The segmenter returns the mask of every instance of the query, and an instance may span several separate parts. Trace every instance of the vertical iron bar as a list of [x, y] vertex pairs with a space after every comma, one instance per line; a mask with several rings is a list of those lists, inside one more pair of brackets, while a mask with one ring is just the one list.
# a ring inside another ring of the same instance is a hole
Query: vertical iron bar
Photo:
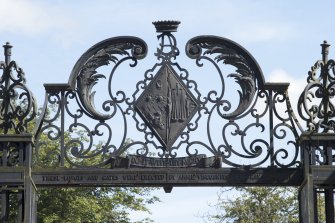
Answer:
[[314, 221], [315, 223], [319, 223], [319, 218], [318, 203], [318, 193], [319, 193], [317, 188], [314, 187], [314, 182], [313, 185], [314, 201], [313, 199], [314, 203]]
[[270, 140], [270, 146], [269, 150], [270, 156], [270, 162], [271, 162], [270, 166], [273, 167], [274, 165], [274, 142], [273, 118], [273, 91], [271, 90], [269, 90], [269, 99], [268, 103], [269, 107], [269, 122]]
[[303, 162], [304, 180], [302, 184], [299, 189], [299, 222], [302, 223], [317, 223], [317, 214], [315, 210], [317, 210], [315, 208], [317, 204], [316, 197], [316, 190], [314, 187], [312, 174], [310, 172], [310, 167], [311, 163], [309, 151], [311, 150], [312, 146], [308, 144], [306, 142], [301, 145], [301, 149], [303, 154]]
[[9, 42], [5, 42], [7, 43], [4, 45], [3, 44], [4, 49], [5, 63], [7, 67], [11, 61], [11, 49], [12, 47]]
[[332, 147], [326, 146], [325, 144], [324, 149], [326, 153], [325, 156], [326, 154], [326, 165], [332, 166], [332, 161], [333, 163], [332, 159], [333, 161]]
[[310, 165], [316, 165], [316, 153], [315, 146], [311, 146], [310, 149], [311, 153], [310, 151], [310, 154], [305, 154], [309, 156], [310, 156]]
[[3, 144], [3, 148], [2, 161], [2, 166], [5, 167], [7, 166], [7, 163], [8, 159], [7, 161], [8, 151], [8, 147], [9, 143], [4, 142]]
[[24, 144], [25, 154], [26, 154], [25, 159], [25, 168], [24, 172], [25, 176], [24, 183], [24, 222], [27, 223], [32, 223], [36, 222], [36, 212], [35, 214], [36, 207], [35, 209], [36, 203], [36, 190], [35, 185], [33, 181], [31, 172], [32, 156], [32, 147], [30, 142], [28, 142]]
[[[325, 205], [326, 223], [335, 223], [334, 220], [334, 198], [333, 189], [331, 188], [326, 188], [325, 191]], [[332, 147], [331, 147], [324, 145], [324, 149], [326, 154], [326, 162], [325, 164], [329, 166], [332, 166]]]
[[8, 222], [9, 210], [9, 192], [5, 189], [0, 192], [1, 200], [1, 214], [0, 223], [6, 223]]
[[24, 150], [23, 149], [19, 149], [19, 164], [17, 165], [21, 166], [24, 166]]
[[65, 112], [64, 114], [65, 108], [65, 94], [64, 90], [61, 90], [61, 98], [60, 102], [61, 110], [61, 140], [60, 144], [61, 148], [60, 159], [60, 166], [62, 167], [64, 166], [65, 148], [65, 141], [64, 136], [65, 126], [64, 128], [65, 122]]
[[24, 211], [23, 202], [24, 196], [23, 192], [24, 194], [24, 191], [20, 191], [22, 190], [18, 191], [17, 197], [18, 207], [18, 222], [22, 222], [23, 221]]
[[[321, 68], [321, 72], [323, 84], [322, 85], [323, 89], [322, 90], [323, 109], [324, 115], [323, 113], [324, 118], [323, 123], [326, 125], [324, 126], [328, 126], [329, 114], [328, 115], [329, 109], [329, 93], [327, 87], [328, 89], [328, 67], [327, 65], [328, 61], [329, 47], [330, 45], [326, 42], [328, 41], [324, 41], [322, 45], [321, 43], [322, 51], [322, 56], [323, 64], [324, 64]], [[325, 127], [324, 132], [326, 132], [330, 129], [326, 128]]]
[[4, 88], [5, 88], [4, 96], [3, 101], [4, 99], [3, 103], [5, 107], [5, 111], [3, 115], [4, 115], [5, 122], [3, 132], [4, 130], [4, 134], [7, 134], [9, 129], [12, 128], [8, 125], [11, 125], [8, 119], [11, 119], [11, 117], [9, 117], [10, 101], [8, 97], [10, 97], [9, 92], [9, 87], [11, 71], [8, 67], [11, 61], [11, 50], [12, 46], [11, 46], [8, 41], [4, 46], [3, 44], [4, 50], [5, 62], [6, 66], [4, 74], [5, 82]]
[[313, 186], [313, 180], [311, 175], [306, 176], [306, 177], [304, 182], [299, 189], [299, 222], [302, 223], [317, 223], [317, 215], [315, 209], [317, 204], [316, 201], [316, 191]]
[[318, 207], [318, 203], [319, 203], [321, 198], [320, 197], [320, 193], [321, 193], [319, 189], [315, 188], [314, 187], [314, 192], [315, 196], [314, 205], [315, 220], [313, 220], [317, 223], [319, 222], [319, 211], [320, 211]]
[[325, 205], [326, 219], [326, 223], [334, 223], [334, 197], [333, 190], [332, 188], [328, 188], [326, 189], [325, 190]]

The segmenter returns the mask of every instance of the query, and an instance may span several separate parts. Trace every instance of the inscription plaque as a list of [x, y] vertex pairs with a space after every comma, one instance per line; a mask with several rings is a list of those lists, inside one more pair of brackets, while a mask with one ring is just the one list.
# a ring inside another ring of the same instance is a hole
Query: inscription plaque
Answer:
[[111, 186], [163, 186], [167, 185], [174, 186], [230, 186], [248, 185], [252, 186], [257, 185], [274, 185], [299, 186], [303, 176], [301, 171], [294, 169], [243, 169], [221, 168], [216, 169], [210, 168], [188, 168], [176, 169], [164, 168], [117, 169], [95, 169], [61, 170], [47, 169], [33, 172], [33, 179], [36, 185], [53, 186], [61, 185], [76, 186], [80, 185], [84, 186], [88, 185]]
[[147, 167], [156, 168], [166, 167], [173, 168], [187, 168], [191, 167], [204, 168], [218, 168], [222, 166], [222, 157], [206, 157], [206, 155], [200, 155], [187, 157], [171, 158], [159, 158], [139, 156], [131, 155], [126, 156], [128, 157], [112, 157], [111, 168], [134, 168], [138, 167], [139, 168]]

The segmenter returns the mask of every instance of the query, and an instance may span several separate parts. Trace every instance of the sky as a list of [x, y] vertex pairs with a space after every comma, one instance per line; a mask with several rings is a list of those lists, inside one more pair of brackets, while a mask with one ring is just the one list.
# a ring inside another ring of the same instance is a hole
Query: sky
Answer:
[[[154, 58], [154, 51], [157, 44], [156, 34], [152, 22], [159, 20], [177, 20], [181, 21], [178, 31], [175, 35], [182, 53], [186, 42], [193, 37], [200, 35], [216, 35], [231, 39], [238, 43], [248, 50], [258, 62], [262, 70], [266, 81], [271, 82], [290, 82], [289, 93], [294, 105], [305, 84], [307, 73], [316, 60], [321, 59], [321, 51], [320, 44], [326, 39], [330, 44], [335, 43], [334, 14], [335, 1], [282, 0], [278, 1], [272, 0], [212, 0], [208, 1], [190, 0], [171, 0], [167, 1], [141, 0], [134, 1], [126, 0], [119, 1], [105, 0], [71, 0], [0, 0], [0, 44], [5, 44], [8, 40], [13, 46], [12, 57], [25, 71], [28, 86], [33, 91], [39, 106], [43, 105], [44, 83], [67, 83], [72, 68], [79, 57], [90, 47], [100, 41], [113, 36], [137, 36], [146, 41], [149, 46], [148, 57]], [[162, 203], [151, 206], [152, 217], [157, 223], [178, 222], [188, 222], [197, 223], [204, 222], [198, 216], [211, 209], [207, 204], [215, 202], [219, 188], [174, 188], [171, 194], [165, 194], [161, 191], [157, 192], [161, 199]], [[334, 49], [330, 48], [330, 59], [334, 54]], [[188, 67], [186, 62], [183, 67]]]

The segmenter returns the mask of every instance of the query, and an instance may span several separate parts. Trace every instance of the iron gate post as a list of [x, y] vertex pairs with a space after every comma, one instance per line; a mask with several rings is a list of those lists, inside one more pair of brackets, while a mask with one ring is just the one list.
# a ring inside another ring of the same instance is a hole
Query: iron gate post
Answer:
[[313, 177], [311, 172], [310, 165], [311, 161], [310, 160], [310, 148], [306, 144], [308, 143], [303, 143], [301, 146], [302, 156], [303, 162], [304, 180], [301, 185], [299, 189], [298, 200], [299, 198], [299, 219], [300, 223], [317, 223], [317, 213], [315, 212], [316, 208], [316, 191], [314, 187], [313, 181]]
[[[325, 216], [325, 223], [334, 223], [334, 194], [335, 176], [333, 162], [333, 155], [332, 150], [335, 144], [335, 136], [331, 133], [305, 133], [300, 137], [304, 169], [304, 180], [299, 189], [299, 197], [300, 219], [300, 223], [317, 223], [321, 221], [321, 216]], [[319, 209], [324, 202], [324, 208]], [[319, 194], [323, 195], [318, 196]]]
[[4, 52], [5, 60], [0, 62], [0, 68], [3, 72], [0, 78], [0, 147], [0, 178], [1, 212], [0, 223], [14, 222], [12, 221], [28, 223], [36, 222], [36, 210], [35, 206], [36, 188], [32, 179], [32, 156], [33, 134], [31, 134], [33, 125], [27, 125], [36, 119], [36, 106], [34, 97], [26, 85], [26, 81], [24, 71], [20, 68], [16, 62], [11, 60], [12, 51], [11, 53], [12, 46], [7, 42], [4, 46]]
[[[1, 161], [2, 165], [0, 170], [1, 200], [1, 217], [0, 222], [3, 223], [12, 222], [14, 217], [16, 220], [15, 222], [33, 223], [36, 222], [36, 188], [32, 179], [32, 173], [31, 169], [32, 165], [32, 134], [17, 134], [15, 135], [4, 135], [0, 137], [0, 149], [2, 152]], [[17, 206], [17, 210], [13, 209]]]
[[37, 199], [36, 194], [37, 189], [32, 178], [32, 170], [31, 172], [32, 164], [32, 142], [27, 142], [25, 146], [25, 160], [24, 181], [24, 206], [23, 204], [24, 210], [24, 222], [27, 223], [32, 223], [37, 222], [37, 214], [36, 203]]
[[306, 178], [302, 185], [300, 186], [299, 191], [299, 215], [300, 223], [317, 223], [316, 215], [317, 215], [315, 210], [316, 204], [315, 197], [316, 199], [316, 192], [313, 186], [312, 176], [306, 176]]

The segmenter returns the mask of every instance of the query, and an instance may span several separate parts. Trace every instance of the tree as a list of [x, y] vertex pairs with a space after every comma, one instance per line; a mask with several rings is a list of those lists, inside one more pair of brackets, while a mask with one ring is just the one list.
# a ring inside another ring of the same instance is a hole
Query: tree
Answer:
[[[55, 188], [40, 190], [39, 192], [38, 209], [38, 222], [43, 223], [63, 222], [74, 223], [127, 223], [131, 222], [129, 218], [129, 210], [145, 211], [150, 212], [145, 205], [157, 201], [157, 197], [150, 197], [150, 189], [144, 188], [91, 188]], [[143, 219], [140, 223], [151, 222], [150, 219]]]
[[299, 212], [297, 196], [297, 191], [295, 188], [273, 187], [239, 187], [235, 189], [239, 194], [236, 199], [230, 198], [224, 200], [224, 197], [226, 190], [220, 190], [217, 203], [213, 206], [216, 208], [217, 213], [204, 216], [209, 222], [222, 223], [228, 222], [241, 223], [295, 223], [299, 222]]
[[[205, 221], [213, 223], [227, 223], [225, 222], [234, 223], [299, 223], [299, 217], [298, 194], [298, 188], [288, 187], [235, 187], [237, 188], [221, 189], [218, 194], [218, 201], [212, 206], [216, 208], [216, 214], [208, 213], [202, 217]], [[316, 198], [317, 200], [318, 222], [325, 222], [325, 205], [324, 194], [318, 193]], [[233, 198], [225, 198], [226, 192], [236, 190], [237, 197]]]

